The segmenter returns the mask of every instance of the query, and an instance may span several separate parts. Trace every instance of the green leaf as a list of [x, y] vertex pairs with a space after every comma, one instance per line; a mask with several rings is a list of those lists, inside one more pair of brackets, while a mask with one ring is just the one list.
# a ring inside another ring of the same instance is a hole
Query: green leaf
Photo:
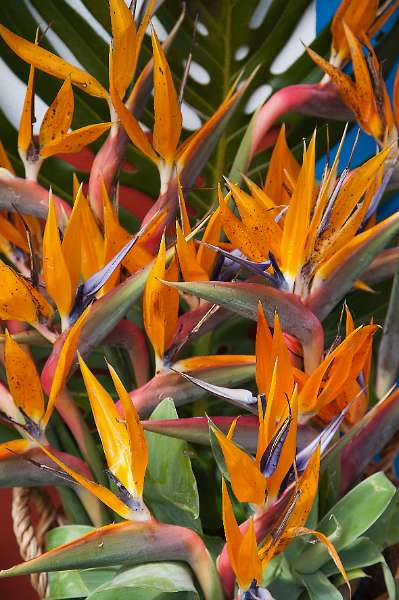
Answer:
[[365, 468], [375, 455], [385, 446], [398, 430], [399, 422], [399, 396], [394, 393], [375, 405], [339, 440], [337, 444], [322, 462], [321, 469], [322, 474], [329, 470], [337, 470], [337, 461], [340, 460], [340, 484], [338, 493], [342, 494], [349, 489], [363, 472]]
[[378, 547], [382, 549], [399, 543], [399, 492], [397, 489], [392, 499], [387, 508], [370, 529], [368, 529], [365, 535], [373, 541]]
[[273, 558], [267, 566], [261, 584], [269, 590], [273, 598], [286, 598], [291, 600], [295, 600], [300, 596], [303, 591], [303, 584], [298, 578], [294, 576], [286, 557], [286, 552]]
[[[49, 593], [48, 600], [58, 600], [70, 598], [85, 597], [93, 590], [107, 581], [112, 579], [113, 576], [118, 569], [109, 567], [102, 569], [94, 569], [70, 571], [61, 571], [53, 573], [49, 573]], [[55, 548], [63, 544], [70, 542], [84, 534], [93, 531], [93, 527], [74, 525], [70, 525], [56, 528], [48, 532], [46, 538], [46, 546], [48, 550]]]
[[194, 599], [198, 597], [191, 573], [189, 569], [180, 563], [166, 562], [160, 563], [151, 563], [134, 567], [125, 568], [119, 571], [112, 580], [107, 582], [89, 595], [87, 600], [115, 600], [118, 598], [158, 598], [160, 592], [172, 593], [182, 591], [190, 592], [189, 597]]
[[149, 588], [134, 588], [134, 591], [130, 588], [121, 587], [99, 592], [89, 596], [90, 600], [126, 600], [131, 598], [135, 600], [193, 600], [199, 597], [191, 592], [175, 592], [171, 593], [165, 592], [161, 592], [158, 590], [152, 590]]
[[[190, 593], [186, 598], [198, 598], [190, 570], [181, 563], [163, 562], [161, 563], [151, 563], [134, 567], [122, 568], [117, 567], [111, 568], [68, 571], [61, 571], [54, 573], [49, 573], [49, 581], [50, 589], [49, 600], [58, 600], [70, 598], [86, 597], [91, 600], [115, 600], [119, 598], [125, 598], [134, 591], [136, 599], [160, 598], [164, 596], [159, 592], [175, 592], [183, 590]], [[56, 528], [50, 531], [46, 538], [48, 550], [52, 549], [69, 542], [88, 532], [93, 531], [92, 527], [77, 526], [73, 525]], [[173, 600], [177, 597], [173, 596]]]
[[335, 587], [327, 578], [321, 571], [307, 575], [301, 575], [300, 579], [303, 583], [309, 595], [310, 600], [343, 600], [342, 594]]
[[[199, 516], [199, 499], [196, 481], [192, 470], [190, 458], [187, 454], [187, 445], [185, 441], [146, 431], [146, 436], [148, 447], [149, 461], [145, 481], [145, 497], [158, 518], [164, 517], [169, 522], [181, 524], [181, 512], [185, 517], [186, 525], [200, 529]], [[173, 401], [169, 398], [165, 398], [154, 411], [150, 419], [176, 419], [178, 416]], [[171, 504], [175, 510], [171, 511]]]
[[[356, 579], [360, 579], [364, 578], [369, 577], [366, 572], [361, 569], [353, 569], [355, 570], [347, 571], [347, 576], [349, 581], [355, 580]], [[342, 575], [340, 574], [332, 578], [332, 583], [338, 588], [342, 586], [346, 585], [346, 583]]]
[[239, 184], [241, 180], [241, 175], [245, 174], [250, 159], [250, 155], [252, 144], [253, 129], [255, 125], [258, 114], [257, 110], [252, 117], [245, 131], [245, 133], [238, 149], [228, 176], [229, 180], [235, 183]]
[[136, 523], [125, 521], [120, 523], [99, 528], [84, 534], [66, 545], [56, 548], [26, 562], [0, 572], [0, 577], [6, 577], [46, 571], [47, 572], [106, 567], [110, 566], [143, 564], [163, 561], [167, 557], [169, 561], [185, 562], [191, 567], [202, 589], [205, 600], [222, 600], [222, 593], [220, 583], [214, 563], [200, 537], [194, 532], [187, 528], [159, 523], [154, 520], [146, 523]]
[[388, 565], [382, 555], [382, 559], [381, 561], [383, 573], [384, 578], [389, 600], [397, 600], [398, 596], [398, 590], [396, 582]]
[[[380, 516], [388, 506], [395, 492], [395, 487], [383, 473], [376, 473], [360, 483], [354, 488], [331, 509], [327, 513], [319, 523], [317, 529], [329, 537], [337, 551], [347, 547], [366, 531]], [[317, 544], [306, 551], [297, 560], [295, 567], [297, 571], [303, 573], [314, 572], [330, 559], [327, 551], [322, 544]]]
[[[360, 537], [339, 553], [340, 558], [343, 563], [346, 570], [348, 571], [367, 567], [379, 563], [383, 557], [380, 550], [375, 543], [366, 537]], [[339, 572], [335, 564], [331, 559], [321, 568], [324, 574], [329, 577]]]
[[[331, 509], [323, 518], [319, 523], [318, 530], [330, 537], [338, 550], [346, 547], [364, 533], [380, 516], [385, 511], [389, 504], [395, 493], [395, 488], [389, 480], [382, 472], [378, 472], [360, 483], [354, 488]], [[333, 534], [336, 530], [336, 521], [339, 525], [340, 530], [336, 535], [336, 539], [333, 539]], [[352, 517], [356, 514], [356, 520]]]
[[392, 352], [392, 348], [396, 348], [399, 340], [399, 320], [398, 316], [399, 306], [399, 262], [394, 276], [387, 312], [385, 316], [383, 331], [379, 347], [376, 377], [376, 392], [378, 397], [383, 397], [395, 382], [399, 364], [396, 352]]

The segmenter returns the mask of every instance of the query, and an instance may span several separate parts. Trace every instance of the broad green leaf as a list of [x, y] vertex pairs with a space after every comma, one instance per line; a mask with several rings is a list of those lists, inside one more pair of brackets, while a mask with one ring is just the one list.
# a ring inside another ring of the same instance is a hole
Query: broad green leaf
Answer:
[[[395, 493], [395, 487], [382, 472], [378, 472], [360, 483], [343, 497], [323, 518], [318, 525], [318, 530], [331, 537], [332, 541], [336, 537], [334, 543], [338, 550], [346, 547], [371, 527], [387, 508]], [[336, 522], [338, 523], [339, 529], [334, 537], [333, 535], [336, 530]], [[352, 519], [354, 514], [356, 514], [356, 519]]]
[[64, 546], [58, 547], [24, 563], [0, 572], [0, 577], [5, 577], [45, 571], [49, 572], [104, 567], [124, 564], [133, 565], [164, 561], [166, 557], [171, 561], [186, 562], [192, 569], [201, 587], [205, 600], [222, 600], [222, 592], [215, 566], [201, 538], [194, 532], [187, 528], [153, 522], [135, 523], [125, 521], [120, 523], [101, 527], [85, 534]]
[[365, 534], [371, 540], [380, 548], [382, 549], [399, 543], [399, 491], [397, 490], [387, 508], [379, 518]]
[[392, 285], [387, 313], [385, 314], [384, 326], [378, 354], [376, 380], [376, 392], [379, 397], [383, 397], [395, 382], [399, 364], [395, 353], [391, 349], [397, 347], [399, 336], [399, 320], [398, 316], [399, 304], [399, 264], [398, 262]]
[[[347, 572], [347, 575], [348, 581], [353, 581], [351, 580], [366, 578], [370, 576], [367, 573], [361, 569], [354, 569], [354, 570]], [[345, 583], [343, 578], [342, 575], [336, 575], [331, 578], [331, 582], [338, 588], [341, 588]]]
[[340, 485], [337, 491], [341, 494], [348, 490], [363, 472], [366, 466], [372, 459], [388, 442], [397, 431], [399, 420], [399, 392], [394, 392], [371, 408], [360, 421], [349, 430], [338, 442], [336, 446], [324, 460], [321, 468], [322, 474], [336, 471], [336, 462], [340, 462]]
[[[319, 523], [317, 529], [328, 536], [338, 551], [348, 546], [364, 533], [380, 516], [388, 506], [395, 492], [395, 488], [385, 475], [380, 472], [369, 477], [354, 488], [335, 505], [323, 518]], [[314, 571], [327, 562], [328, 558], [327, 552], [321, 545], [317, 544], [303, 553], [296, 563], [296, 571], [305, 573]]]
[[[197, 528], [201, 525], [197, 522], [199, 514], [199, 499], [196, 481], [192, 469], [190, 459], [187, 453], [187, 446], [186, 442], [168, 437], [155, 433], [146, 432], [149, 459], [145, 482], [145, 496], [151, 508], [153, 504], [161, 509], [163, 504], [168, 510], [168, 504], [173, 504], [178, 510], [189, 514], [192, 524]], [[178, 417], [173, 401], [168, 397], [152, 412], [151, 419], [174, 419]]]
[[293, 574], [289, 563], [286, 558], [286, 551], [282, 554], [279, 554], [270, 561], [264, 573], [262, 585], [268, 589], [272, 595], [273, 598], [286, 598], [292, 600], [299, 598], [304, 591], [303, 583]]
[[[61, 571], [53, 573], [49, 573], [49, 594], [47, 598], [50, 600], [58, 600], [70, 598], [85, 597], [89, 595], [91, 591], [112, 578], [118, 568], [108, 568], [104, 569], [91, 569], [83, 571]], [[94, 530], [92, 527], [77, 525], [69, 525], [56, 528], [48, 532], [46, 536], [46, 548], [50, 550], [66, 543], [70, 542], [84, 534]]]
[[187, 567], [179, 563], [166, 562], [160, 563], [155, 562], [133, 567], [125, 568], [116, 573], [112, 580], [107, 582], [89, 595], [87, 600], [113, 600], [125, 593], [125, 598], [132, 597], [136, 598], [136, 594], [140, 599], [140, 590], [142, 594], [146, 590], [150, 596], [159, 592], [172, 593], [182, 591], [192, 592], [193, 600], [198, 597], [190, 571]]
[[[346, 548], [339, 552], [339, 556], [343, 563], [346, 570], [349, 571], [356, 569], [364, 568], [381, 562], [382, 556], [380, 549], [378, 548], [376, 544], [366, 537], [360, 537]], [[322, 567], [323, 573], [328, 577], [338, 573], [338, 571], [332, 560], [331, 560]]]
[[343, 600], [343, 596], [321, 571], [307, 575], [301, 575], [301, 579], [309, 595], [310, 600]]
[[238, 184], [240, 183], [242, 174], [246, 172], [250, 157], [252, 142], [253, 130], [255, 126], [258, 113], [256, 110], [249, 123], [236, 154], [233, 164], [230, 170], [228, 178], [234, 183]]
[[382, 555], [381, 566], [382, 564], [383, 574], [384, 578], [389, 600], [397, 600], [398, 595], [399, 591], [397, 585], [397, 584], [389, 567]]
[[[161, 592], [158, 590], [153, 590], [149, 588], [134, 588], [134, 600], [195, 600], [199, 597], [191, 592]], [[133, 598], [132, 593], [132, 588], [126, 588], [122, 587], [120, 588], [116, 588], [105, 591], [101, 591], [90, 596], [90, 600], [127, 600], [127, 598]]]
[[[382, 569], [389, 600], [396, 600], [396, 586], [395, 581], [388, 565], [387, 564], [383, 555], [375, 544], [365, 537], [357, 539], [354, 543], [340, 552], [340, 557], [343, 563], [349, 579], [360, 578], [366, 576], [363, 568], [380, 563]], [[338, 573], [338, 571], [332, 561], [323, 566], [322, 571], [328, 577]], [[333, 581], [341, 586], [344, 582], [340, 574]]]

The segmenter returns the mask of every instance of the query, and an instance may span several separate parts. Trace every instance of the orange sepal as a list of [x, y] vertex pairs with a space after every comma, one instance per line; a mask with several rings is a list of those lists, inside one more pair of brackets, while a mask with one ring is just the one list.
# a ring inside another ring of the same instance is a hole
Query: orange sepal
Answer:
[[358, 103], [356, 86], [350, 76], [343, 73], [336, 67], [332, 65], [327, 61], [307, 46], [306, 50], [310, 57], [331, 79], [336, 86], [345, 104], [354, 111], [357, 117], [358, 113]]
[[34, 88], [35, 70], [33, 66], [30, 67], [28, 82], [21, 116], [18, 133], [18, 148], [21, 158], [25, 159], [33, 143], [33, 132], [34, 102]]
[[39, 139], [41, 148], [52, 143], [57, 139], [66, 136], [71, 125], [74, 109], [74, 99], [72, 87], [69, 77], [63, 83], [56, 97], [48, 109], [45, 114], [40, 128]]
[[234, 430], [237, 418], [233, 423], [228, 436], [226, 436], [220, 431], [211, 425], [212, 430], [217, 439], [223, 453], [224, 458], [229, 475], [233, 491], [237, 499], [241, 502], [248, 502], [263, 506], [265, 500], [266, 480], [259, 470], [254, 460], [242, 450], [229, 438]]
[[195, 248], [187, 242], [178, 222], [176, 222], [176, 247], [181, 271], [185, 281], [208, 281], [208, 276], [207, 274], [198, 262], [195, 252]]
[[79, 354], [78, 356], [79, 363], [94, 418], [109, 469], [114, 474], [127, 490], [131, 492], [133, 487], [131, 464], [131, 455], [128, 435], [127, 430], [121, 419], [114, 403], [110, 395], [100, 383], [89, 369]]
[[179, 295], [176, 289], [165, 285], [159, 280], [166, 279], [173, 281], [177, 281], [177, 270], [175, 257], [167, 270], [166, 268], [166, 252], [165, 239], [163, 235], [160, 245], [158, 255], [148, 276], [144, 292], [143, 305], [143, 314], [145, 330], [158, 357], [162, 358], [165, 350], [172, 340], [176, 328], [178, 315]]
[[64, 232], [62, 243], [62, 250], [64, 258], [70, 276], [72, 296], [75, 295], [79, 282], [81, 273], [81, 237], [80, 233], [83, 227], [82, 222], [82, 214], [81, 207], [82, 191], [80, 187], [75, 198], [73, 209]]
[[43, 422], [46, 426], [51, 416], [56, 402], [65, 385], [73, 360], [76, 351], [81, 330], [84, 324], [86, 318], [90, 310], [90, 305], [80, 316], [69, 330], [59, 355], [52, 382], [49, 398], [45, 414], [43, 418]]
[[25, 439], [19, 438], [20, 439], [11, 440], [4, 442], [0, 444], [0, 461], [4, 461], [10, 459], [15, 458], [15, 455], [20, 455], [24, 454], [36, 446], [36, 442], [32, 440]]
[[262, 565], [258, 555], [256, 537], [252, 518], [250, 519], [248, 527], [243, 535], [241, 532], [235, 518], [230, 498], [225, 481], [222, 478], [222, 504], [223, 522], [226, 539], [227, 550], [231, 566], [236, 576], [240, 589], [243, 591], [247, 590], [254, 579], [260, 584], [262, 576]]
[[123, 103], [117, 90], [114, 79], [113, 52], [110, 48], [109, 63], [110, 93], [113, 106], [127, 134], [134, 145], [145, 155], [152, 160], [155, 164], [159, 164], [159, 159], [147, 137], [141, 128], [139, 123]]
[[0, 213], [0, 234], [9, 242], [17, 246], [21, 249], [27, 253], [29, 252], [29, 246], [26, 237], [21, 233], [19, 229], [15, 226]]
[[231, 192], [224, 199], [220, 187], [218, 191], [219, 200], [221, 221], [223, 226], [224, 231], [234, 247], [239, 249], [248, 258], [257, 262], [261, 262], [265, 260], [266, 256], [258, 247], [254, 238], [253, 233], [248, 230], [244, 223], [235, 216], [228, 206], [228, 199], [230, 198]]
[[79, 87], [88, 94], [106, 99], [108, 95], [106, 91], [95, 78], [86, 72], [72, 65], [45, 49], [28, 41], [12, 32], [2, 25], [0, 25], [0, 34], [9, 47], [24, 61], [49, 74], [61, 79], [65, 79], [70, 78], [73, 84]]
[[3, 144], [0, 139], [0, 167], [6, 169], [11, 173], [15, 175], [15, 171], [10, 160]]
[[203, 244], [200, 245], [197, 252], [197, 260], [198, 262], [207, 274], [210, 280], [212, 274], [216, 257], [215, 252], [204, 245], [206, 243], [216, 245], [219, 243], [222, 226], [220, 214], [220, 208], [217, 208], [213, 213], [206, 226], [202, 239]]
[[109, 0], [113, 43], [114, 65], [114, 83], [119, 97], [123, 98], [125, 92], [133, 77], [136, 65], [137, 55], [137, 38], [135, 22], [131, 11], [123, 0]]
[[275, 220], [275, 211], [271, 211], [255, 198], [247, 194], [231, 181], [226, 181], [239, 212], [243, 224], [252, 240], [253, 245], [256, 245], [261, 255], [267, 257], [270, 250], [278, 260], [279, 258], [282, 233], [279, 225]]
[[63, 253], [58, 229], [57, 220], [53, 198], [51, 193], [50, 193], [48, 214], [43, 239], [42, 259], [43, 263], [43, 275], [46, 285], [47, 291], [56, 304], [61, 317], [65, 317], [69, 314], [72, 304], [73, 298], [73, 294], [70, 277], [65, 259]]
[[256, 381], [258, 390], [260, 394], [268, 394], [270, 388], [272, 375], [274, 367], [274, 363], [272, 353], [272, 342], [273, 340], [271, 332], [265, 317], [262, 304], [259, 301], [258, 306], [258, 316], [256, 336]]
[[227, 365], [254, 364], [255, 362], [255, 355], [202, 355], [200, 356], [193, 356], [180, 360], [174, 364], [174, 368], [179, 371], [188, 372], [194, 371]]
[[[298, 483], [298, 498], [289, 517], [284, 529], [286, 532], [290, 529], [304, 526], [313, 505], [314, 500], [317, 494], [320, 468], [320, 446], [318, 446], [311, 457], [304, 471], [300, 477]], [[276, 549], [280, 553], [289, 542], [283, 536], [278, 543]]]
[[87, 200], [82, 191], [80, 191], [79, 203], [81, 214], [81, 225], [80, 229], [81, 241], [81, 269], [83, 277], [85, 280], [98, 271], [103, 267], [104, 249], [104, 243], [103, 238], [95, 217]]
[[315, 171], [315, 144], [316, 138], [314, 133], [308, 148], [304, 151], [303, 162], [291, 200], [289, 209], [285, 217], [284, 223], [283, 234], [281, 242], [281, 267], [291, 281], [293, 281], [305, 262], [305, 250], [306, 238], [309, 227], [311, 212], [313, 204], [314, 183]]
[[30, 356], [12, 337], [6, 329], [5, 337], [4, 352], [4, 357], [8, 386], [16, 406], [25, 414], [36, 423], [39, 424], [44, 412], [44, 398], [40, 380], [35, 364]]
[[154, 109], [155, 119], [153, 131], [153, 147], [166, 162], [172, 163], [176, 154], [176, 149], [180, 138], [182, 127], [182, 116], [171, 72], [161, 45], [160, 45], [154, 29], [152, 27], [152, 42], [154, 62]]
[[142, 497], [144, 485], [144, 479], [148, 462], [148, 450], [143, 428], [141, 424], [140, 419], [132, 401], [116, 372], [111, 365], [108, 365], [109, 370], [116, 390], [124, 410], [126, 422], [126, 427], [128, 432], [131, 456], [131, 468], [134, 481], [135, 490], [138, 496]]
[[12, 268], [8, 266], [0, 260], [0, 276], [2, 283], [0, 291], [0, 319], [13, 319], [30, 323], [35, 323], [38, 319], [38, 314], [37, 305], [28, 285]]
[[76, 153], [81, 151], [86, 146], [94, 141], [113, 125], [109, 121], [104, 123], [98, 123], [86, 126], [73, 131], [61, 137], [59, 137], [50, 142], [40, 150], [40, 155], [43, 159], [60, 153]]
[[285, 123], [281, 127], [270, 161], [264, 186], [264, 190], [268, 197], [277, 205], [284, 205], [290, 203], [290, 195], [287, 190], [286, 186], [287, 172], [292, 180], [296, 181], [300, 171], [300, 166], [287, 146]]
[[345, 22], [356, 35], [366, 34], [375, 20], [378, 8], [378, 0], [367, 0], [359, 2], [358, 0], [342, 0], [335, 14], [331, 25], [332, 43], [333, 52], [338, 55], [342, 62], [350, 56], [349, 47], [344, 28]]
[[[293, 464], [296, 454], [297, 429], [298, 415], [298, 397], [297, 388], [295, 388], [291, 397], [289, 400], [291, 412], [291, 420], [287, 437], [284, 443], [278, 463], [275, 471], [268, 479], [267, 483], [268, 491], [268, 495], [270, 499], [276, 498], [280, 489], [282, 483], [286, 475]], [[288, 405], [286, 409], [283, 413], [273, 433], [274, 436], [280, 427], [288, 416]]]

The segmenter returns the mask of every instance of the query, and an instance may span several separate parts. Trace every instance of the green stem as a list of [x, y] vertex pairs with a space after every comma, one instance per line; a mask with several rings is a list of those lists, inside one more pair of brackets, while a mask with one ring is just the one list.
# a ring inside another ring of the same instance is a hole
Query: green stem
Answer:
[[62, 503], [65, 514], [69, 521], [74, 524], [85, 525], [93, 525], [90, 519], [88, 516], [86, 511], [81, 502], [77, 496], [74, 490], [64, 486], [59, 486], [57, 490]]
[[[72, 455], [80, 457], [82, 456], [74, 439], [64, 422], [58, 414], [54, 412], [52, 423], [54, 426], [54, 432], [51, 435], [51, 428], [48, 428], [46, 433], [48, 438], [57, 438], [55, 442], [51, 441], [52, 445], [65, 451]], [[98, 500], [94, 496], [85, 494], [80, 496], [73, 493], [80, 505], [85, 507], [85, 514], [90, 515], [91, 521], [88, 523], [97, 526], [108, 524], [111, 520], [109, 513], [105, 506]], [[90, 446], [85, 442], [85, 448], [89, 451]]]
[[74, 439], [70, 433], [68, 429], [62, 420], [57, 412], [54, 412], [52, 425], [55, 429], [60, 446], [68, 453], [76, 456], [81, 457], [81, 454], [77, 445]]
[[[92, 524], [84, 507], [81, 501], [78, 497], [75, 491], [64, 486], [58, 486], [57, 489], [64, 511], [68, 519], [73, 523], [90, 525]], [[56, 433], [54, 429], [49, 427], [46, 432], [46, 436], [52, 447], [60, 450], [60, 444]]]
[[59, 413], [64, 422], [67, 424], [82, 454], [92, 471], [98, 483], [106, 487], [108, 486], [108, 481], [105, 474], [103, 462], [98, 451], [96, 444], [89, 430], [82, 414], [75, 404], [72, 396], [66, 387], [59, 397], [57, 407]]

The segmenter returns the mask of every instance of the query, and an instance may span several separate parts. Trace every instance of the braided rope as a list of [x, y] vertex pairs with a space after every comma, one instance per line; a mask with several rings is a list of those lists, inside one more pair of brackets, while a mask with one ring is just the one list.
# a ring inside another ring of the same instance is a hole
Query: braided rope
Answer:
[[[19, 548], [21, 557], [26, 561], [31, 559], [41, 554], [43, 550], [44, 537], [48, 530], [56, 523], [60, 522], [57, 512], [49, 497], [44, 490], [37, 488], [14, 487], [13, 489], [12, 508], [11, 512], [14, 532]], [[35, 573], [30, 575], [32, 587], [36, 590], [40, 599], [45, 598], [48, 592], [48, 578], [47, 573]], [[38, 515], [38, 522], [36, 528], [32, 526], [31, 501], [35, 504]]]

